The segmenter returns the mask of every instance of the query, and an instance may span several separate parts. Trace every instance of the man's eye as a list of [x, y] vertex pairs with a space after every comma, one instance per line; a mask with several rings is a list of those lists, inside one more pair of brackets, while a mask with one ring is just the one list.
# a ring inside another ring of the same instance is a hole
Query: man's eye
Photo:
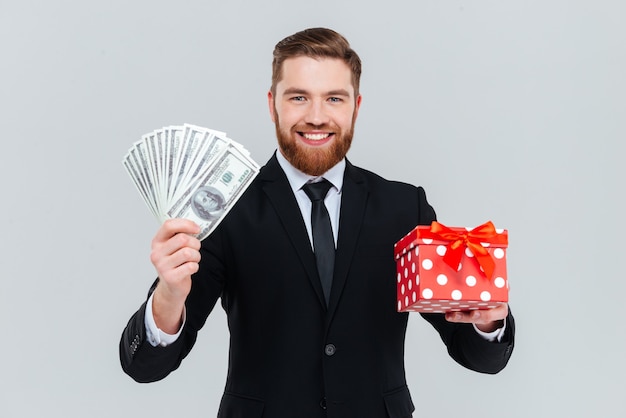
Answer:
[[338, 97], [330, 97], [329, 100], [330, 102], [337, 103], [342, 102], [342, 99]]
[[301, 102], [299, 101], [303, 101], [306, 99], [302, 96], [296, 96], [291, 98], [292, 101], [296, 101]]

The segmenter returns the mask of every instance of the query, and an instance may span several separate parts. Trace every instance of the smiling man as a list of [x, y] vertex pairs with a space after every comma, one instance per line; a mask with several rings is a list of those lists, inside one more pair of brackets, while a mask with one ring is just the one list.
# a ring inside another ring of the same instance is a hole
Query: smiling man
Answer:
[[[178, 367], [194, 345], [198, 333], [219, 298], [228, 318], [230, 337], [228, 377], [217, 417], [265, 417], [408, 418], [415, 409], [405, 380], [404, 345], [408, 314], [396, 312], [394, 243], [417, 224], [430, 224], [436, 217], [421, 187], [390, 181], [352, 165], [347, 158], [361, 101], [359, 90], [361, 62], [344, 37], [326, 28], [303, 30], [277, 43], [274, 52], [272, 83], [268, 96], [270, 116], [276, 127], [278, 150], [218, 228], [202, 243], [193, 237], [199, 226], [183, 218], [165, 221], [153, 239], [151, 258], [158, 275], [147, 300], [131, 318], [120, 340], [120, 356], [123, 370], [140, 383], [160, 380]], [[495, 309], [462, 313], [421, 315], [437, 329], [452, 358], [469, 369], [485, 373], [498, 373], [508, 362], [514, 343], [514, 321], [506, 305]]]

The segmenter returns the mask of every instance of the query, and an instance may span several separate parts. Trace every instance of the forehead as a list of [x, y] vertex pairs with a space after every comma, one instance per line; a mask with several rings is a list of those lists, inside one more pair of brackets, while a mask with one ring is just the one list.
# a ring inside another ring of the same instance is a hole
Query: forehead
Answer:
[[314, 92], [317, 91], [329, 91], [339, 89], [346, 89], [351, 95], [355, 92], [352, 83], [352, 76], [351, 69], [343, 60], [334, 58], [314, 58], [306, 56], [287, 58], [283, 63], [281, 73], [282, 77], [277, 84], [277, 91], [289, 89], [301, 89]]

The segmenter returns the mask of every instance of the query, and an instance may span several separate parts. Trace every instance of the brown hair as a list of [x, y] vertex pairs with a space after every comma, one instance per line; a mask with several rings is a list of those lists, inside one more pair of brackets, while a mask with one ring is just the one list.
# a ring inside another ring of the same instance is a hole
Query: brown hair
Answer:
[[287, 37], [276, 44], [273, 54], [272, 71], [272, 81], [271, 90], [274, 95], [277, 83], [282, 79], [282, 64], [286, 59], [295, 57], [304, 56], [315, 58], [335, 58], [342, 59], [352, 71], [352, 82], [356, 98], [359, 93], [359, 86], [361, 71], [361, 60], [355, 51], [351, 48], [347, 39], [340, 34], [330, 29], [324, 28], [309, 28]]

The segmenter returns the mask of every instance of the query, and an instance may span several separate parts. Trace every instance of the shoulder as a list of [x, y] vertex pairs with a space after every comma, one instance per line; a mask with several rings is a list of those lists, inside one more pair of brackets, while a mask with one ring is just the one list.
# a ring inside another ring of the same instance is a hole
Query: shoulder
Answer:
[[423, 187], [410, 184], [405, 182], [392, 180], [387, 179], [369, 170], [355, 166], [348, 162], [346, 166], [345, 180], [350, 181], [363, 186], [368, 190], [370, 201], [384, 206], [390, 208], [394, 208], [399, 212], [408, 211], [414, 214], [418, 213], [418, 223], [423, 224], [429, 224], [436, 219], [435, 211], [427, 200], [426, 193]]
[[346, 176], [357, 182], [362, 182], [373, 191], [381, 193], [396, 194], [423, 194], [425, 197], [425, 192], [423, 187], [400, 181], [387, 179], [371, 171], [354, 165], [347, 161], [346, 170]]

